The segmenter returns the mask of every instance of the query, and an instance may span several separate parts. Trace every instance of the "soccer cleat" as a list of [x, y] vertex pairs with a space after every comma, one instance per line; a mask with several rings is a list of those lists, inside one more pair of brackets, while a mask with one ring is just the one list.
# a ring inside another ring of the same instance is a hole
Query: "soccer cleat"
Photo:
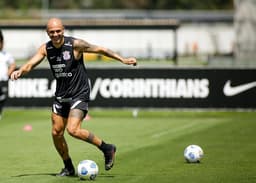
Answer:
[[56, 176], [64, 177], [67, 176], [74, 176], [75, 174], [75, 170], [74, 169], [68, 170], [67, 168], [63, 168], [60, 173], [59, 172]]
[[110, 144], [109, 147], [110, 145], [109, 149], [104, 152], [105, 164], [105, 170], [109, 170], [113, 167], [114, 163], [115, 157], [116, 148], [115, 145]]

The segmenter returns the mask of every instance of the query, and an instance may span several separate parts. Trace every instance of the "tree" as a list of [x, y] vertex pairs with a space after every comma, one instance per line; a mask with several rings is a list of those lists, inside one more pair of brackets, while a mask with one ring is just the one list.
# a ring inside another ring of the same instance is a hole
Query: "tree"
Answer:
[[[158, 9], [183, 9], [187, 10], [200, 9], [233, 9], [233, 0], [199, 0], [195, 1], [189, 0], [63, 0], [59, 1], [55, 0], [48, 0], [50, 9], [81, 9], [85, 8], [96, 9], [153, 9], [151, 10]], [[41, 9], [44, 0], [0, 0], [0, 8], [3, 9], [7, 8], [10, 9], [29, 9], [34, 8]]]

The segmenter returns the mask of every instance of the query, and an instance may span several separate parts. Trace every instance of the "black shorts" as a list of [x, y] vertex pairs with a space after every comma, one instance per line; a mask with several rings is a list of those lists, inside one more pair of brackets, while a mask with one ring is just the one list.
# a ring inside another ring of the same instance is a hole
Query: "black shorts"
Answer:
[[4, 102], [7, 98], [8, 94], [8, 81], [0, 81], [0, 102]]
[[79, 109], [83, 111], [84, 113], [84, 115], [86, 115], [88, 111], [88, 102], [84, 101], [80, 99], [76, 99], [72, 100], [71, 98], [65, 99], [59, 99], [55, 98], [52, 108], [52, 112], [61, 116], [67, 118], [71, 109]]

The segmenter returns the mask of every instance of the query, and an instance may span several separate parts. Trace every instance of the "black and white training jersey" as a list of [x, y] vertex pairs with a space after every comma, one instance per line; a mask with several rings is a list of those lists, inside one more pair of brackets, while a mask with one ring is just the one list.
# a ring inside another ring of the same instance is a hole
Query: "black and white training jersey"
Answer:
[[75, 60], [73, 50], [73, 42], [75, 38], [69, 37], [64, 37], [64, 44], [59, 48], [55, 48], [52, 43], [52, 41], [47, 42], [46, 44], [47, 58], [49, 62], [53, 75], [56, 80], [56, 90], [55, 94], [56, 98], [66, 99], [67, 98], [76, 99], [80, 99], [84, 100], [89, 101], [89, 95], [90, 91], [87, 72], [84, 64], [83, 55], [79, 60]]

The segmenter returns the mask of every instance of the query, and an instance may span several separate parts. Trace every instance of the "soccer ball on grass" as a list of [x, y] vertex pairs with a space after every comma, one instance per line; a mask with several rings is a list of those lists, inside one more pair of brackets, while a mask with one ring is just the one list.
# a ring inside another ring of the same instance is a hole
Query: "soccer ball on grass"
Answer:
[[184, 156], [185, 160], [189, 163], [199, 163], [204, 154], [204, 153], [201, 147], [197, 145], [190, 145], [186, 147], [184, 151]]
[[77, 170], [78, 175], [81, 180], [94, 180], [97, 176], [99, 172], [99, 170], [98, 166], [94, 161], [90, 160], [83, 160], [81, 161], [80, 161], [78, 165]]

